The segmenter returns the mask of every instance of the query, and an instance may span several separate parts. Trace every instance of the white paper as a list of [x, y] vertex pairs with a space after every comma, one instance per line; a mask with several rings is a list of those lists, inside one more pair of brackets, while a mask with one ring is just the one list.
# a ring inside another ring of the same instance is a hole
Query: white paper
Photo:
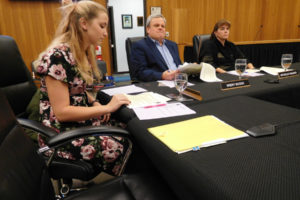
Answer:
[[172, 103], [166, 104], [162, 106], [155, 106], [147, 108], [141, 107], [137, 108], [133, 108], [133, 109], [140, 120], [144, 120], [155, 119], [170, 117], [186, 115], [193, 114], [197, 113], [183, 104], [178, 102], [176, 103]]
[[201, 64], [193, 63], [189, 63], [185, 62], [185, 63], [182, 64], [184, 65], [179, 65], [178, 68], [179, 71], [183, 73], [192, 74], [196, 74], [200, 73], [202, 66]]
[[209, 82], [221, 82], [222, 80], [218, 78], [217, 79], [216, 72], [215, 68], [211, 65], [207, 63], [202, 63], [202, 69], [200, 74], [200, 78], [202, 81]]
[[162, 104], [166, 104], [166, 102], [172, 100], [169, 98], [164, 96], [157, 93], [150, 92], [146, 92], [144, 93], [143, 93], [135, 95], [130, 95], [126, 94], [127, 97], [131, 102], [132, 103], [127, 106], [130, 108], [142, 107], [155, 105]]
[[[243, 72], [242, 77], [254, 77], [261, 76], [265, 75], [263, 73], [259, 73], [260, 70], [258, 69], [246, 69], [244, 73]], [[229, 71], [226, 73], [233, 75], [239, 76], [239, 74], [234, 70], [230, 71]]]
[[[164, 85], [170, 88], [174, 88], [175, 86], [174, 80], [171, 81], [167, 80], [160, 80], [156, 81], [159, 82], [159, 83]], [[192, 86], [195, 84], [193, 84], [189, 82], [188, 81], [188, 86]]]
[[116, 94], [125, 94], [136, 93], [148, 91], [140, 87], [138, 87], [134, 85], [131, 85], [127, 86], [119, 87], [106, 89], [100, 90], [111, 96], [115, 95]]
[[260, 69], [260, 70], [272, 75], [277, 76], [279, 72], [283, 72], [285, 70], [282, 68], [270, 67], [262, 66]]

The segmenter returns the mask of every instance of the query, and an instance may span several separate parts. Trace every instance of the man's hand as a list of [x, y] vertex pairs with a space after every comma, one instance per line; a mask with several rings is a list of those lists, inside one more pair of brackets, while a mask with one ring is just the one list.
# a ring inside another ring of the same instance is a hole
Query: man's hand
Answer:
[[167, 70], [163, 72], [162, 76], [162, 80], [173, 80], [176, 74], [179, 73], [179, 70], [175, 70], [171, 71], [172, 70]]

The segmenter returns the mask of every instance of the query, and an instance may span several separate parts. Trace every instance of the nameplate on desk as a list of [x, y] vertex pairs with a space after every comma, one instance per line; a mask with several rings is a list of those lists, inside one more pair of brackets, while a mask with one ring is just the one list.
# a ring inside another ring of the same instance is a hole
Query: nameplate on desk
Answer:
[[299, 75], [297, 71], [295, 70], [288, 70], [290, 71], [279, 72], [278, 75], [278, 79], [289, 78], [290, 77], [294, 77]]
[[200, 101], [202, 100], [202, 96], [200, 95], [200, 91], [189, 88], [187, 88], [182, 92], [183, 94], [195, 99]]
[[247, 79], [244, 79], [240, 80], [235, 80], [231, 81], [221, 82], [221, 90], [227, 90], [240, 88], [245, 87], [249, 87], [250, 85], [249, 80]]

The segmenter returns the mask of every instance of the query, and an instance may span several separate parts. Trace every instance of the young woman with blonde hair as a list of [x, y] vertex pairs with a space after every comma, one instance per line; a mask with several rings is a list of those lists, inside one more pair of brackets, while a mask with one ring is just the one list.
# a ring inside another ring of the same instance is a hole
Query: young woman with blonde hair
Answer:
[[[63, 15], [55, 36], [53, 40], [46, 50], [40, 54], [39, 58], [35, 63], [36, 72], [41, 76], [40, 113], [40, 119], [43, 124], [59, 132], [84, 126], [97, 126], [109, 124], [110, 118], [110, 114], [118, 109], [122, 106], [130, 103], [128, 99], [123, 95], [114, 95], [108, 104], [102, 105], [86, 92], [86, 86], [93, 83], [95, 77], [100, 80], [101, 76], [96, 65], [96, 61], [94, 53], [96, 45], [100, 45], [107, 35], [108, 18], [107, 11], [102, 5], [92, 1], [79, 1], [81, 2], [71, 3], [61, 8]], [[71, 159], [82, 159], [86, 160], [102, 170], [114, 175], [118, 174], [126, 152], [127, 144], [125, 140], [121, 138], [109, 137], [90, 137], [73, 141], [59, 150], [58, 155], [64, 158]], [[43, 139], [39, 138], [40, 145], [43, 145]]]

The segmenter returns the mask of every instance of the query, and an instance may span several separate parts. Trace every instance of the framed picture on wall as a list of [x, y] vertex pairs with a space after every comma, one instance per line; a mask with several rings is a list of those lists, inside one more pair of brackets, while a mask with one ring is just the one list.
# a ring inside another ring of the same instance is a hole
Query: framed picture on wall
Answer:
[[122, 28], [125, 29], [131, 29], [132, 27], [132, 15], [128, 14], [124, 14], [120, 15], [122, 16]]
[[142, 16], [138, 16], [137, 19], [137, 26], [144, 26], [144, 17]]
[[151, 7], [151, 13], [150, 11], [151, 15], [161, 14], [161, 7]]

